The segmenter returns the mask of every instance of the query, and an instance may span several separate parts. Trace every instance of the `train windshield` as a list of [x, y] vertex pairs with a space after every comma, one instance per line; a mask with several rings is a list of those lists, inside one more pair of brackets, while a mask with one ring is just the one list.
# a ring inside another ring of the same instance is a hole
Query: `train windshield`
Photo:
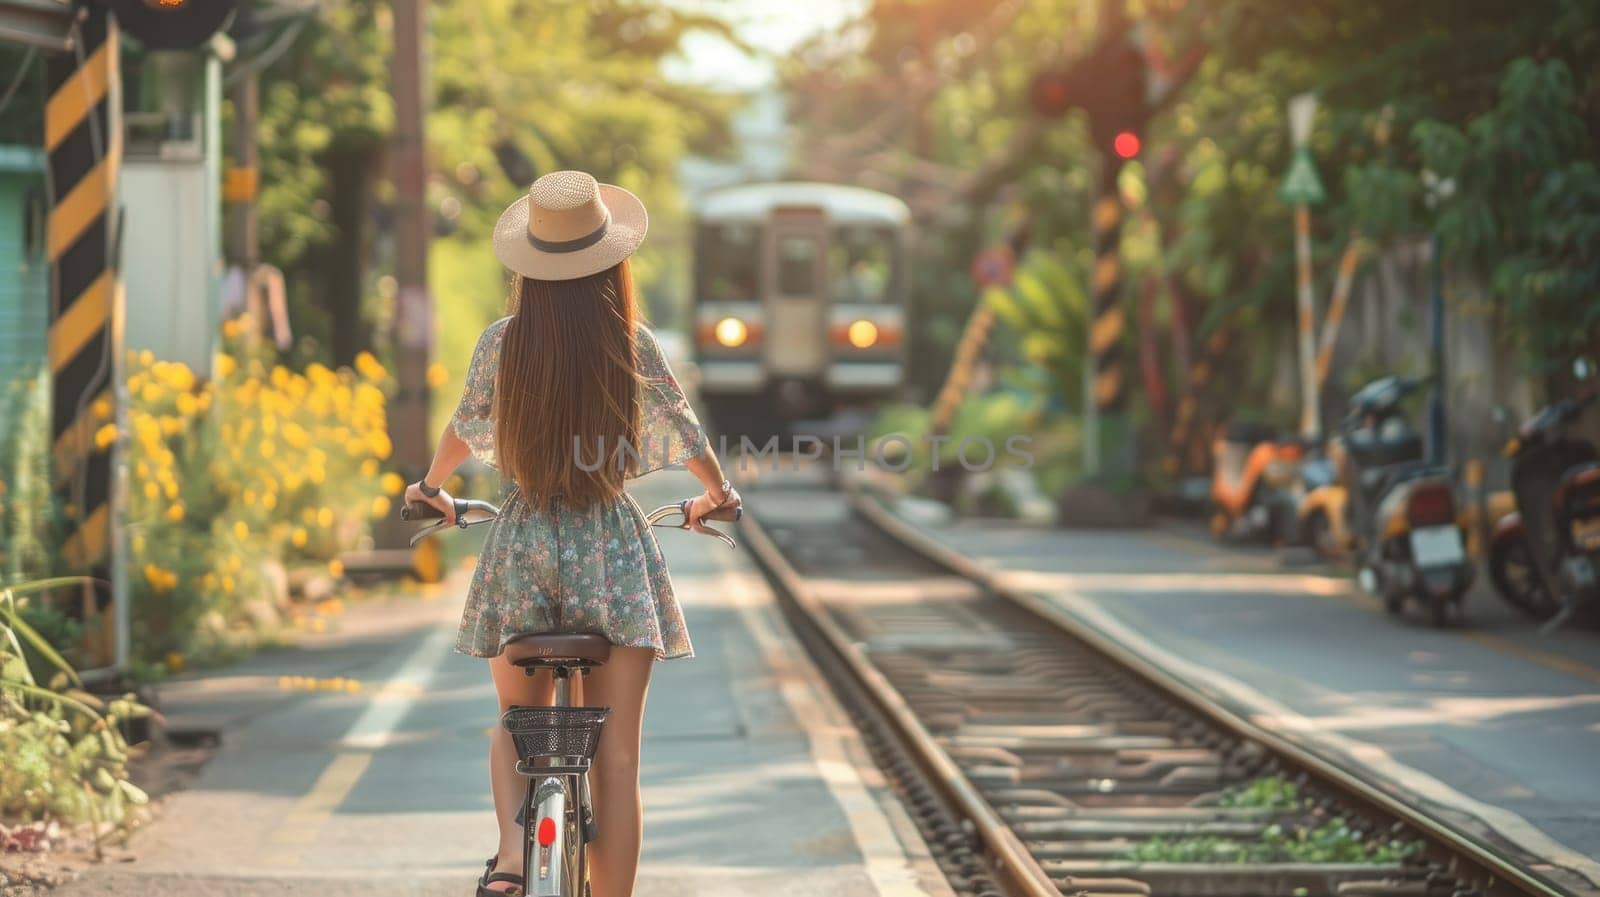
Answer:
[[760, 296], [760, 230], [754, 224], [733, 223], [705, 226], [701, 232], [700, 284], [699, 291], [702, 298], [711, 301], [757, 301]]
[[834, 302], [881, 303], [890, 301], [894, 258], [894, 230], [885, 227], [854, 225], [837, 227], [829, 252], [829, 268]]

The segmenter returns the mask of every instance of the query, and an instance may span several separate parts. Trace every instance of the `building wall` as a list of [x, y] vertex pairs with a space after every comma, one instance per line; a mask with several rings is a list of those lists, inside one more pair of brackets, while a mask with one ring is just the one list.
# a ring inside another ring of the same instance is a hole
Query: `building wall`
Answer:
[[[44, 248], [44, 217], [47, 211], [42, 154], [30, 147], [0, 146], [0, 393], [17, 380], [37, 374], [44, 362], [48, 322], [49, 270]], [[7, 423], [0, 415], [0, 439], [4, 436]]]

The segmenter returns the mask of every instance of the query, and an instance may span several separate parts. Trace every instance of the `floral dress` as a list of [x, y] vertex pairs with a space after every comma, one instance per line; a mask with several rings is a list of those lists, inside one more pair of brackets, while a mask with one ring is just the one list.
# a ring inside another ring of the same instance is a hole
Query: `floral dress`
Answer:
[[[481, 657], [498, 656], [506, 639], [522, 634], [556, 632], [604, 634], [615, 646], [654, 648], [656, 660], [692, 656], [693, 650], [681, 610], [675, 598], [664, 557], [639, 505], [627, 493], [583, 508], [564, 504], [557, 497], [545, 512], [533, 509], [509, 479], [502, 495], [501, 516], [491, 524], [469, 590], [455, 646], [456, 652]], [[636, 355], [640, 373], [638, 475], [691, 459], [707, 450], [706, 436], [671, 372], [652, 332], [641, 323], [636, 330]], [[495, 466], [492, 414], [493, 394], [503, 333], [509, 317], [491, 324], [478, 340], [451, 428], [484, 464]], [[594, 464], [599, 453], [592, 447], [579, 453], [580, 463]]]

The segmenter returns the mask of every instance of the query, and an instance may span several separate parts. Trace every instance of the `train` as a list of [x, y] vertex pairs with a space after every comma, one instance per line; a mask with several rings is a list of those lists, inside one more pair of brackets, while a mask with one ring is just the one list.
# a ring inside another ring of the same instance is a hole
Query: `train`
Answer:
[[847, 410], [868, 408], [899, 393], [904, 383], [911, 218], [908, 206], [895, 196], [859, 187], [815, 182], [747, 183], [705, 191], [691, 206], [694, 225], [694, 272], [693, 353], [699, 372], [699, 392], [710, 418], [725, 432], [736, 426], [765, 425], [780, 432], [801, 420], [828, 420]]

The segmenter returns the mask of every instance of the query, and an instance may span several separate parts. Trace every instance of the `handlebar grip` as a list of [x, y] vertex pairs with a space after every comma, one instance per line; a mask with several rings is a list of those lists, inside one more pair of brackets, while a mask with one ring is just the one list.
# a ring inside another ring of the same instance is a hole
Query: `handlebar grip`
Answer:
[[445, 515], [438, 509], [431, 505], [424, 502], [409, 502], [401, 509], [401, 520], [417, 520], [443, 519]]

